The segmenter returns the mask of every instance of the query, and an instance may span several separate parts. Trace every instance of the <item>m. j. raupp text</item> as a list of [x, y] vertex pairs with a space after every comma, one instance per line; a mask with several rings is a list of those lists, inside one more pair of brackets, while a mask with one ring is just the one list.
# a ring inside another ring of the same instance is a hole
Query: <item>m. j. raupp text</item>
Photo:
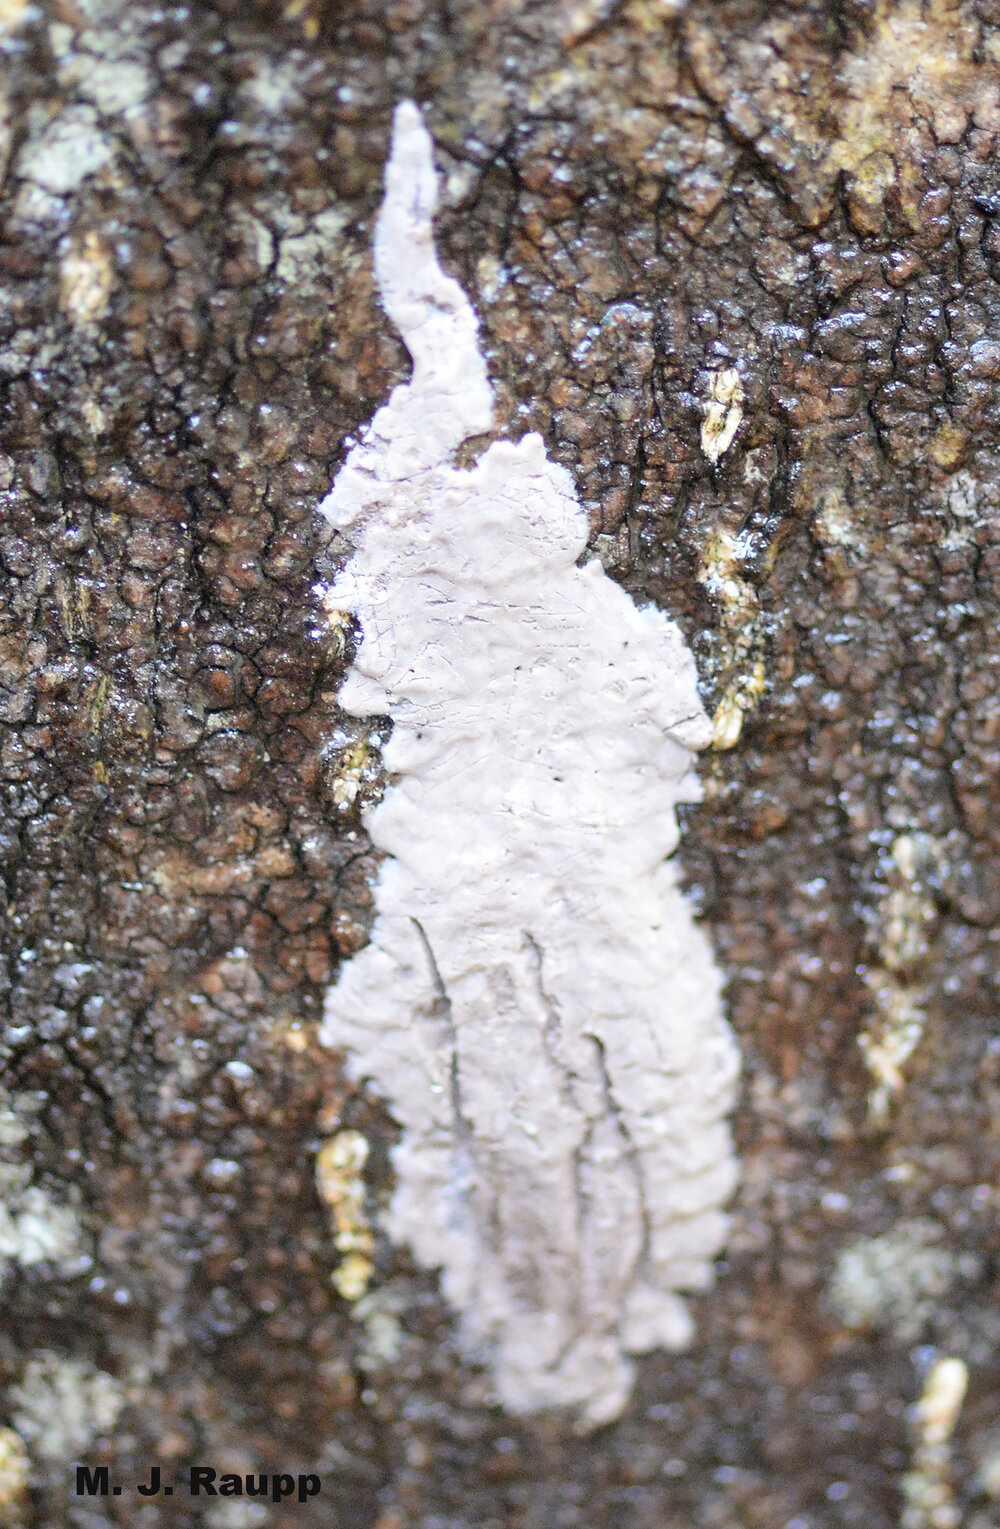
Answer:
[[[210, 1467], [193, 1465], [179, 1488], [192, 1496], [250, 1497], [267, 1498], [274, 1502], [295, 1498], [300, 1503], [321, 1493], [321, 1477], [317, 1474], [266, 1473], [256, 1474], [220, 1473]], [[108, 1466], [89, 1467], [79, 1464], [76, 1469], [76, 1496], [121, 1496], [125, 1490], [121, 1484], [112, 1484]], [[149, 1469], [149, 1480], [135, 1484], [135, 1492], [145, 1498], [174, 1495], [175, 1486], [161, 1482], [161, 1467], [154, 1466]]]

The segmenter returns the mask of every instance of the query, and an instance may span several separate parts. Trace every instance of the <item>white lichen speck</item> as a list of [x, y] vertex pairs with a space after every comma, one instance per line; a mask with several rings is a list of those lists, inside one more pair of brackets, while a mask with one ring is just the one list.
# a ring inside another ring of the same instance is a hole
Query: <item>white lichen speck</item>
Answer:
[[676, 626], [656, 608], [638, 609], [595, 561], [578, 567], [588, 530], [568, 472], [547, 460], [540, 437], [494, 442], [470, 471], [450, 465], [456, 448], [492, 425], [492, 397], [473, 310], [459, 285], [439, 269], [431, 231], [437, 191], [430, 138], [414, 105], [399, 106], [374, 254], [382, 300], [414, 359], [412, 382], [397, 388], [345, 462], [322, 509], [355, 550], [327, 603], [357, 614], [363, 639], [340, 701], [354, 715], [389, 714], [395, 727], [383, 757], [394, 782], [364, 822], [382, 852], [372, 943], [349, 962], [327, 998], [324, 1041], [348, 1052], [350, 1073], [382, 1094], [403, 1128], [388, 1228], [428, 1267], [441, 1267], [444, 1292], [459, 1313], [466, 1353], [491, 1363], [500, 1400], [516, 1411], [575, 1405], [589, 1424], [617, 1416], [630, 1394], [630, 1353], [685, 1344], [692, 1328], [680, 1291], [706, 1288], [723, 1241], [736, 1168], [727, 1123], [738, 1065], [710, 949], [677, 885], [675, 805], [698, 799], [692, 752], [710, 741], [692, 659]]
[[739, 371], [734, 367], [728, 367], [712, 374], [707, 395], [703, 407], [703, 420], [701, 430], [701, 445], [703, 451], [714, 467], [729, 449], [743, 420], [744, 391]]

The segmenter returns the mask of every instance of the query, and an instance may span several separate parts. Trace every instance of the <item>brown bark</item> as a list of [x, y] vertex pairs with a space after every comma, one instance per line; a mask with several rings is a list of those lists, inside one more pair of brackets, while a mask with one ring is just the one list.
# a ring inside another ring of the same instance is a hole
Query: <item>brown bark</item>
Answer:
[[[968, 1524], [991, 1524], [989, 1461], [1000, 1456], [996, 1294], [999, 1065], [996, 1041], [1000, 486], [998, 482], [1000, 33], [993, 3], [848, 3], [383, 3], [206, 4], [174, 9], [91, 0], [19, 7], [2, 8], [9, 148], [0, 241], [0, 766], [7, 939], [0, 1186], [16, 1220], [34, 1209], [65, 1235], [58, 1256], [7, 1258], [0, 1360], [9, 1424], [27, 1443], [32, 1489], [19, 1495], [15, 1440], [0, 1435], [0, 1510], [37, 1526], [416, 1526], [820, 1529], [897, 1523], [910, 1451], [906, 1419], [932, 1352], [964, 1359], [971, 1376], [950, 1465]], [[441, 249], [481, 313], [506, 432], [536, 428], [574, 475], [608, 571], [682, 621], [731, 746], [711, 756], [681, 854], [729, 982], [729, 1008], [747, 1059], [737, 1130], [745, 1173], [718, 1288], [696, 1302], [700, 1338], [689, 1355], [646, 1359], [630, 1415], [584, 1444], [562, 1418], [518, 1422], [486, 1406], [484, 1380], [458, 1363], [434, 1280], [377, 1237], [371, 1301], [353, 1314], [330, 1279], [342, 1256], [313, 1172], [319, 1143], [349, 1128], [367, 1137], [368, 1217], [389, 1191], [392, 1123], [374, 1100], [347, 1089], [314, 1034], [325, 981], [367, 935], [372, 865], [358, 814], [381, 786], [377, 744], [335, 705], [350, 649], [325, 627], [311, 589], [326, 567], [316, 507], [354, 434], [406, 371], [405, 354], [374, 299], [369, 245], [393, 102], [424, 101], [447, 181]], [[219, 1501], [75, 1498], [73, 1460], [105, 1461], [129, 1484], [149, 1465], [324, 1473], [318, 1500], [227, 1517]], [[731, 369], [740, 373], [741, 427], [715, 466], [704, 451], [705, 411]], [[70, 1440], [50, 1423], [55, 1395], [75, 1395], [92, 1422]], [[875, 1069], [907, 1035], [916, 1042], [880, 1112]], [[101, 1384], [119, 1412], [101, 1427]]]

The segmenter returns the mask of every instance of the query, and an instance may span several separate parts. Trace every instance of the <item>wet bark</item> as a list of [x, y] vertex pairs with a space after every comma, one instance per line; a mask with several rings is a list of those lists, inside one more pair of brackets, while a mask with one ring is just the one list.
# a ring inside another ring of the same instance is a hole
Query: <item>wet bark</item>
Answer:
[[[997, 993], [1000, 609], [1000, 234], [1000, 11], [976, 3], [460, 3], [215, 3], [186, 7], [11, 0], [1, 8], [5, 171], [0, 239], [0, 825], [5, 883], [0, 1177], [2, 1274], [0, 1516], [38, 1526], [474, 1526], [478, 1529], [887, 1526], [922, 1508], [907, 1413], [935, 1356], [962, 1359], [970, 1386], [938, 1484], [976, 1529], [995, 1523], [1000, 1474]], [[725, 970], [746, 1066], [737, 1129], [744, 1174], [717, 1289], [695, 1300], [699, 1339], [687, 1355], [644, 1359], [632, 1411], [586, 1443], [560, 1417], [518, 1422], [489, 1405], [486, 1378], [459, 1363], [435, 1281], [377, 1233], [395, 1128], [376, 1100], [348, 1087], [314, 1035], [325, 983], [368, 935], [374, 865], [359, 814], [382, 788], [377, 735], [336, 708], [353, 636], [328, 624], [314, 591], [330, 560], [315, 510], [350, 442], [408, 366], [375, 297], [369, 248], [393, 103], [407, 94], [425, 104], [445, 184], [440, 246], [481, 315], [505, 434], [537, 428], [573, 474], [608, 572], [680, 620], [696, 654], [717, 738], [682, 845], [686, 877]], [[235, 1472], [322, 1472], [323, 1494], [305, 1504], [133, 1495], [154, 1462], [178, 1482], [192, 1463]], [[75, 1497], [75, 1461], [109, 1464], [122, 1497]], [[372, 1276], [343, 1275], [352, 1234]]]

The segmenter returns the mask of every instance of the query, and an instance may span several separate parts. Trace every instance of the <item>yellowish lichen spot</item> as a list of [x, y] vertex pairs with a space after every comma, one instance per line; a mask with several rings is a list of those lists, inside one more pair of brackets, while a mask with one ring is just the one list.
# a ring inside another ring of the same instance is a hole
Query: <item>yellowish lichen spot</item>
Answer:
[[62, 259], [60, 267], [60, 305], [75, 327], [82, 328], [99, 322], [107, 312], [113, 280], [110, 252], [98, 233], [90, 229], [79, 239], [73, 241]]
[[751, 583], [740, 574], [738, 538], [720, 530], [710, 538], [698, 575], [699, 581], [721, 613], [719, 670], [724, 677], [721, 696], [712, 719], [712, 746], [717, 752], [732, 749], [739, 742], [746, 717], [754, 713], [765, 690], [766, 682], [759, 599]]
[[0, 0], [0, 36], [5, 36], [17, 28], [22, 22], [27, 6], [27, 0]]
[[950, 1476], [951, 1456], [950, 1441], [964, 1401], [969, 1378], [966, 1363], [957, 1357], [946, 1357], [935, 1361], [928, 1374], [913, 1417], [914, 1446], [912, 1468], [904, 1475], [901, 1486], [905, 1506], [900, 1519], [901, 1529], [959, 1529], [961, 1513], [955, 1501]]
[[863, 975], [875, 999], [875, 1013], [858, 1042], [874, 1084], [868, 1100], [869, 1123], [879, 1129], [887, 1123], [891, 1101], [904, 1087], [904, 1068], [921, 1042], [926, 1022], [920, 967], [929, 950], [929, 932], [938, 914], [923, 879], [939, 852], [935, 841], [925, 834], [908, 833], [897, 835], [891, 850], [890, 883], [879, 909], [881, 932], [878, 949], [879, 962]]
[[353, 1303], [366, 1292], [373, 1271], [372, 1254], [374, 1247], [374, 1237], [365, 1212], [365, 1188], [363, 1172], [369, 1153], [369, 1142], [359, 1131], [348, 1129], [337, 1133], [322, 1144], [316, 1157], [316, 1180], [319, 1195], [331, 1212], [335, 1233], [335, 1245], [344, 1257], [330, 1279], [343, 1299]]
[[30, 1469], [28, 1453], [23, 1440], [13, 1428], [0, 1428], [0, 1515], [3, 1523], [15, 1525], [21, 1522], [21, 1514], [26, 1506]]

